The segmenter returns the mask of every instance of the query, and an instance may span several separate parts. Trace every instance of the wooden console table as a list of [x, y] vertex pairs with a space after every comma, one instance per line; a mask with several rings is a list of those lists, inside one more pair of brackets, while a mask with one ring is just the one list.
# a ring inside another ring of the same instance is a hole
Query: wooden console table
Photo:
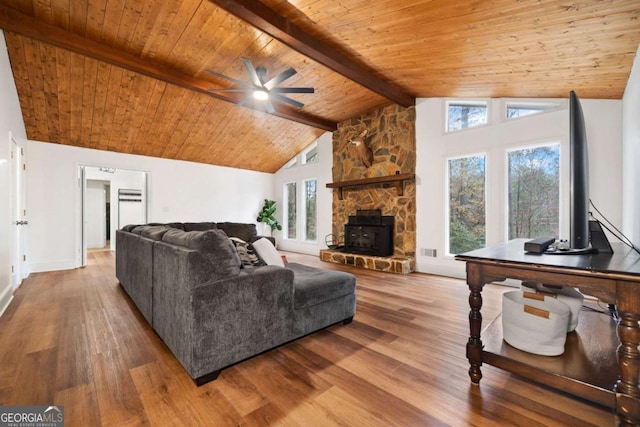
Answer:
[[[470, 289], [469, 304], [470, 335], [466, 351], [470, 365], [469, 374], [472, 382], [478, 385], [482, 377], [481, 366], [483, 362], [616, 410], [621, 426], [640, 425], [640, 326], [640, 254], [619, 243], [612, 244], [615, 254], [569, 255], [538, 255], [526, 253], [523, 248], [527, 239], [516, 239], [506, 243], [461, 254], [455, 258], [466, 262], [467, 283]], [[564, 355], [552, 357], [540, 356], [515, 349], [502, 341], [501, 318], [496, 319], [482, 332], [482, 290], [485, 283], [503, 281], [508, 278], [557, 285], [569, 285], [608, 304], [616, 304], [621, 319], [617, 322], [608, 316], [591, 312], [582, 312], [576, 332], [568, 334]]]

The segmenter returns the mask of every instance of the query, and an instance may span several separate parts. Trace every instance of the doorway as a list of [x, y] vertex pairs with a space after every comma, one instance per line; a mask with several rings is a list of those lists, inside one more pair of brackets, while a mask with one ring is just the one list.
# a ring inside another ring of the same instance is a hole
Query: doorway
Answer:
[[[147, 222], [147, 191], [149, 172], [141, 171], [84, 165], [79, 167], [79, 174], [81, 186], [81, 199], [80, 207], [81, 225], [79, 247], [80, 256], [77, 262], [80, 267], [85, 266], [87, 261], [87, 250], [115, 250], [115, 230], [127, 224], [143, 224]], [[123, 215], [122, 201], [121, 193], [135, 191], [140, 195], [136, 204], [137, 208], [133, 215], [129, 206], [127, 206], [126, 215]], [[127, 220], [126, 224], [121, 223]]]

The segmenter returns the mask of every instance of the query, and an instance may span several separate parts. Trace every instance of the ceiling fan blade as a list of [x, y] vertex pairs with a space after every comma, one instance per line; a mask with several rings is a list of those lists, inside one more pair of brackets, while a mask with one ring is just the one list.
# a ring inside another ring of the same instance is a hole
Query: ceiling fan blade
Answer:
[[250, 78], [253, 83], [254, 87], [260, 88], [264, 86], [260, 79], [256, 71], [256, 70], [251, 62], [248, 58], [242, 57], [241, 59], [245, 67], [246, 68]]
[[280, 95], [276, 93], [271, 93], [270, 95], [274, 98], [281, 101], [292, 105], [298, 108], [303, 108], [304, 104], [290, 98]]
[[228, 89], [209, 89], [206, 91], [213, 93], [225, 92], [234, 93], [252, 93], [254, 89], [238, 89], [230, 88]]
[[314, 88], [304, 87], [278, 87], [271, 90], [272, 93], [315, 93]]
[[219, 77], [225, 79], [242, 86], [249, 88], [253, 88], [253, 86], [247, 83], [233, 78], [220, 73], [216, 72], [212, 70], [207, 70], [208, 72], [217, 77]]
[[286, 80], [297, 73], [295, 69], [291, 68], [289, 68], [270, 80], [266, 83], [265, 82], [264, 87], [268, 90], [270, 90], [276, 87], [277, 85]]
[[276, 111], [272, 103], [269, 99], [265, 100], [265, 102], [264, 100], [266, 109], [269, 114], [274, 114]]
[[244, 106], [248, 101], [252, 99], [252, 96], [249, 94], [243, 98], [243, 99], [236, 103], [236, 106]]

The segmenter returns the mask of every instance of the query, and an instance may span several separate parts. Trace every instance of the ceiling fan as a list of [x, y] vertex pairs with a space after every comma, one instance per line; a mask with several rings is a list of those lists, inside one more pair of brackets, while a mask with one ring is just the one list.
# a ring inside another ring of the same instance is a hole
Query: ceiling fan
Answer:
[[241, 59], [249, 75], [250, 82], [244, 82], [211, 70], [207, 71], [217, 77], [223, 78], [243, 87], [241, 88], [215, 89], [208, 90], [213, 93], [226, 92], [246, 93], [246, 96], [239, 102], [235, 105], [243, 105], [252, 99], [264, 102], [265, 107], [268, 113], [272, 114], [276, 111], [271, 100], [276, 100], [287, 103], [301, 109], [305, 105], [282, 94], [288, 93], [314, 93], [314, 88], [306, 87], [278, 87], [279, 84], [296, 74], [296, 69], [290, 68], [267, 81], [266, 78], [267, 70], [263, 67], [254, 67], [252, 63], [248, 58], [242, 57]]

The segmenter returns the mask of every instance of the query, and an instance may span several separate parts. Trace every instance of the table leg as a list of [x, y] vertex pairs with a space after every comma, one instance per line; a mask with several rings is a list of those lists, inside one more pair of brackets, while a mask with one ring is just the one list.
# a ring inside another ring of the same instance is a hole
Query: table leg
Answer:
[[638, 322], [640, 319], [640, 315], [626, 312], [622, 312], [620, 321], [617, 329], [620, 342], [618, 349], [619, 378], [616, 383], [615, 387], [616, 397], [616, 408], [620, 421], [620, 425], [625, 426], [640, 425], [640, 386], [639, 382], [640, 370], [640, 351], [637, 349], [640, 344], [640, 329]]
[[469, 375], [473, 383], [478, 384], [482, 377], [481, 369], [482, 361], [482, 353], [483, 345], [480, 337], [482, 325], [482, 317], [481, 313], [482, 301], [482, 294], [481, 296], [482, 285], [478, 285], [469, 283], [470, 294], [469, 299], [470, 311], [469, 315], [470, 335], [467, 345], [467, 357], [470, 364]]

